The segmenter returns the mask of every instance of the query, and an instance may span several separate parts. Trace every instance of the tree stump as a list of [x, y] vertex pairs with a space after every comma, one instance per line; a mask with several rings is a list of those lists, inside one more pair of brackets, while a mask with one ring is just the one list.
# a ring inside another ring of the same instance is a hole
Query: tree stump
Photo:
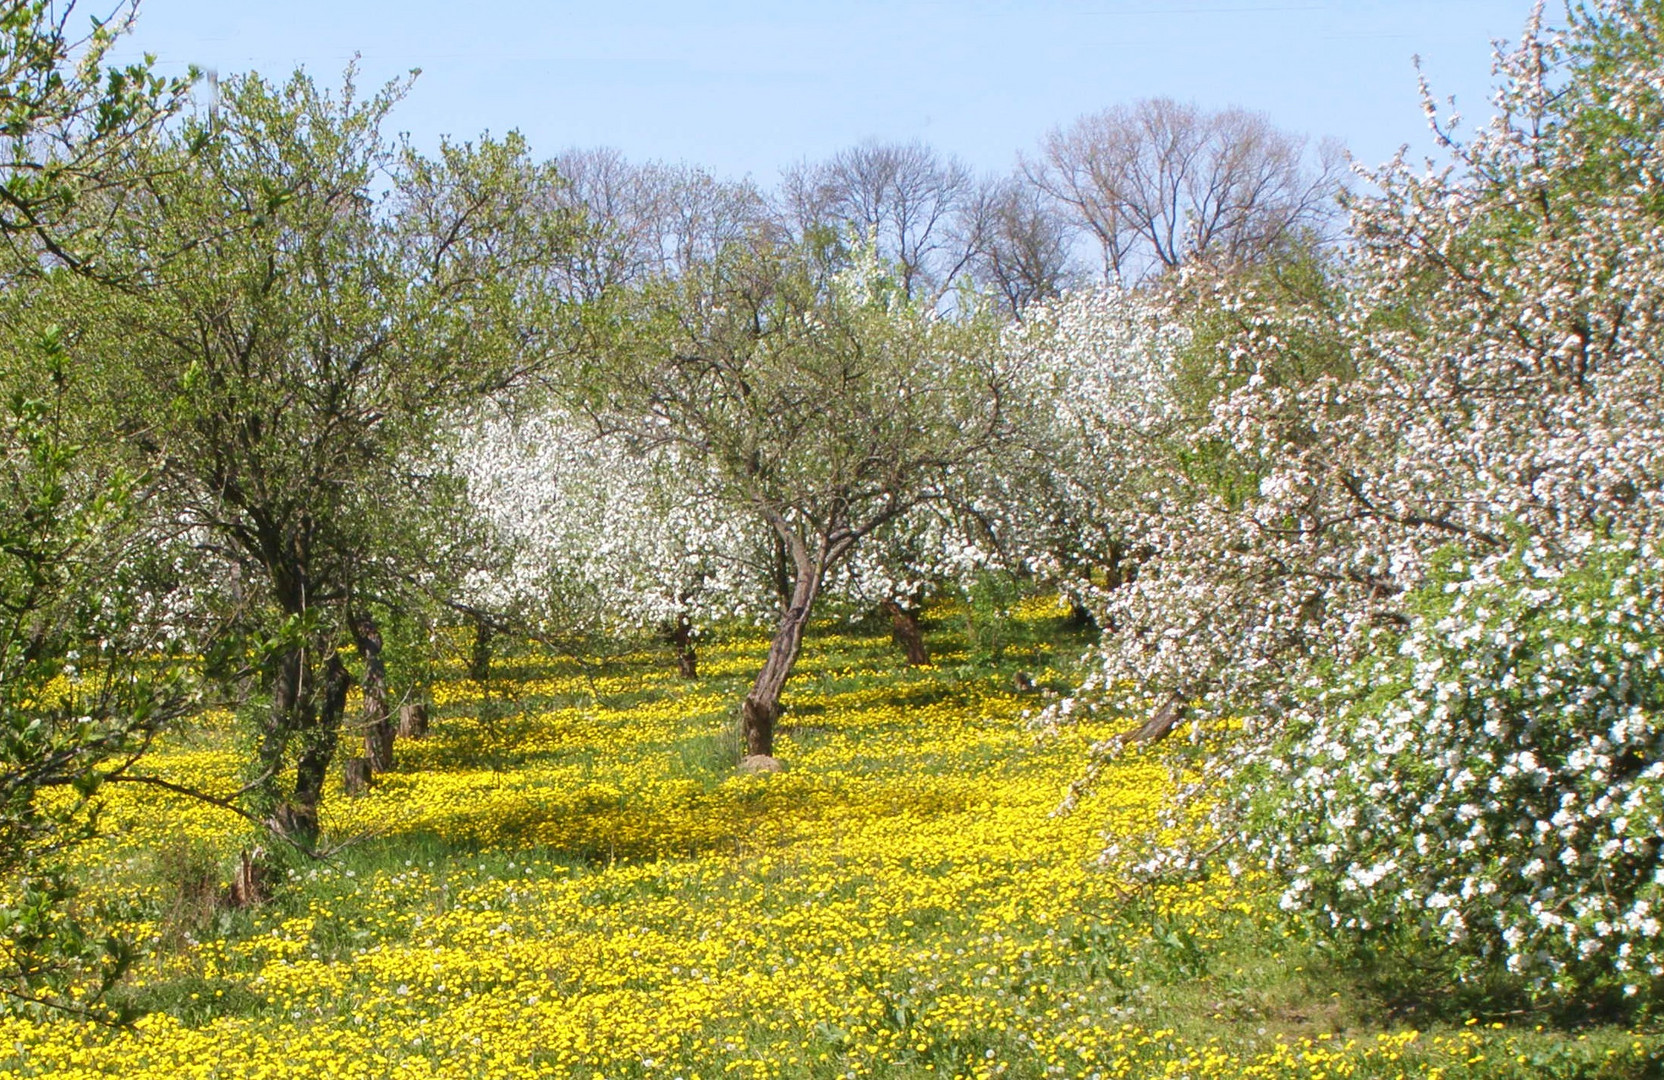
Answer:
[[359, 795], [368, 790], [372, 781], [371, 761], [365, 757], [356, 757], [346, 761], [345, 768], [344, 786], [347, 795]]
[[420, 702], [407, 702], [401, 707], [399, 715], [398, 736], [406, 738], [423, 738], [428, 734], [429, 722], [427, 704]]
[[258, 905], [268, 899], [268, 874], [263, 864], [265, 851], [257, 846], [252, 851], [245, 849], [240, 853], [239, 862], [227, 891], [226, 901], [229, 907], [235, 909], [244, 909]]

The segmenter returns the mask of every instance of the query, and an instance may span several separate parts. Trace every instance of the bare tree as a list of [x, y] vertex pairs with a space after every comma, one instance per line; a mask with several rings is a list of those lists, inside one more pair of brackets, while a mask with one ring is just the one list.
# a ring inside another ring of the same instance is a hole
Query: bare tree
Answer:
[[764, 196], [750, 181], [725, 181], [698, 167], [680, 166], [667, 171], [665, 190], [660, 202], [657, 237], [661, 272], [680, 277], [710, 264], [722, 251], [771, 226], [771, 210]]
[[1057, 204], [1020, 176], [984, 180], [961, 211], [959, 228], [970, 257], [968, 270], [978, 287], [998, 297], [1016, 318], [1030, 303], [1058, 296], [1074, 277], [1070, 254], [1079, 230]]
[[737, 241], [769, 216], [766, 201], [752, 183], [723, 181], [696, 167], [632, 163], [614, 148], [571, 149], [559, 155], [555, 163], [563, 183], [549, 195], [555, 207], [582, 223], [580, 238], [563, 270], [565, 291], [575, 299], [594, 300], [608, 287], [638, 283], [652, 276], [684, 274], [726, 246]]
[[962, 230], [957, 227], [961, 213], [976, 191], [972, 175], [960, 161], [941, 158], [926, 145], [917, 141], [901, 144], [869, 142], [841, 151], [823, 163], [799, 165], [787, 171], [781, 187], [782, 212], [800, 235], [818, 226], [840, 228], [874, 247], [880, 257], [896, 266], [903, 289], [909, 297], [929, 300], [941, 296], [968, 267], [972, 255]]
[[563, 266], [565, 291], [575, 299], [593, 301], [610, 285], [638, 280], [657, 270], [658, 247], [653, 226], [658, 217], [658, 189], [662, 186], [656, 167], [631, 164], [617, 149], [604, 147], [573, 149], [559, 154], [554, 163], [562, 182], [548, 194], [554, 210], [566, 212], [581, 224], [577, 241]]
[[1227, 265], [1255, 262], [1302, 232], [1327, 230], [1344, 173], [1344, 154], [1338, 143], [1327, 139], [1311, 149], [1308, 139], [1276, 129], [1264, 114], [1236, 108], [1213, 112], [1166, 98], [1152, 98], [1080, 118], [1067, 128], [1054, 129], [1043, 141], [1038, 158], [1023, 162], [1029, 181], [1072, 211], [1077, 222], [1100, 242], [1105, 276], [1131, 280], [1196, 261]]

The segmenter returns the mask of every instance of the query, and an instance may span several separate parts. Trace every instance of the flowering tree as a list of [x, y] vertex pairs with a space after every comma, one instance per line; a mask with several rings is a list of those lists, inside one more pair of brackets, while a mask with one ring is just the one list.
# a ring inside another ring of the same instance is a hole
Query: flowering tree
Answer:
[[[1239, 794], [1214, 803], [1216, 828], [1235, 836], [1257, 770], [1284, 753], [1308, 762], [1318, 746], [1343, 746], [1393, 783], [1345, 788], [1338, 768], [1319, 773], [1337, 784], [1281, 804], [1288, 822], [1325, 804], [1342, 817], [1374, 799], [1385, 813], [1440, 819], [1445, 794], [1488, 815], [1505, 788], [1431, 787], [1404, 772], [1444, 744], [1503, 763], [1525, 749], [1543, 763], [1564, 752], [1573, 772], [1623, 742], [1597, 702], [1610, 668], [1593, 636], [1569, 634], [1554, 647], [1580, 651], [1561, 674], [1572, 681], [1502, 725], [1487, 680], [1526, 679], [1538, 632], [1561, 634], [1572, 607], [1535, 584], [1578, 569], [1615, 532], [1631, 538], [1644, 581], [1658, 535], [1664, 441], [1659, 222], [1654, 191], [1664, 101], [1654, 87], [1664, 8], [1612, 1], [1574, 12], [1568, 32], [1548, 35], [1534, 22], [1520, 48], [1499, 57], [1499, 116], [1464, 144], [1450, 140], [1451, 168], [1421, 173], [1397, 159], [1373, 178], [1381, 193], [1353, 204], [1353, 251], [1339, 308], [1269, 298], [1249, 287], [1226, 299], [1238, 325], [1218, 339], [1218, 390], [1179, 454], [1152, 457], [1159, 479], [1125, 509], [1123, 530], [1148, 546], [1134, 579], [1101, 599], [1106, 634], [1097, 671], [1073, 708], [1158, 706], [1159, 731], [1187, 710], [1202, 734], [1213, 720], [1241, 719], [1242, 735], [1218, 741], [1202, 773]], [[1471, 955], [1503, 960], [1488, 944], [1534, 902], [1553, 919], [1608, 909], [1607, 877], [1575, 851], [1569, 878], [1510, 872], [1491, 879], [1498, 892], [1447, 890], [1425, 877], [1399, 884], [1402, 901], [1453, 907], [1444, 927], [1469, 926]], [[1404, 648], [1413, 656], [1454, 655], [1475, 631], [1510, 654], [1506, 665], [1421, 665], [1403, 708], [1478, 698], [1453, 734], [1401, 727], [1425, 746], [1375, 743], [1372, 706], [1346, 705], [1336, 718], [1328, 676]], [[1416, 858], [1448, 860], [1456, 874], [1481, 874], [1544, 828], [1570, 838], [1564, 818], [1530, 812], [1488, 820], [1484, 837], [1464, 829], [1423, 829]], [[1338, 817], [1322, 864], [1354, 886], [1291, 893], [1290, 904], [1314, 902], [1339, 926], [1382, 899], [1375, 831], [1350, 831]], [[1471, 589], [1533, 616], [1496, 624], [1483, 603], [1459, 618], [1429, 620], [1423, 597], [1438, 552], [1476, 568]], [[1559, 959], [1508, 955], [1519, 970], [1549, 972], [1592, 939], [1566, 933]], [[1619, 798], [1581, 809], [1612, 836], [1627, 835]], [[1553, 720], [1559, 693], [1585, 696], [1590, 712]], [[1532, 555], [1530, 574], [1507, 569], [1514, 535]], [[1632, 645], [1648, 640], [1657, 608], [1642, 606]]]
[[722, 512], [703, 462], [685, 460], [672, 446], [641, 454], [572, 420], [548, 413], [517, 421], [501, 417], [470, 425], [457, 451], [457, 465], [468, 481], [471, 499], [484, 510], [502, 554], [499, 565], [476, 573], [469, 583], [471, 602], [517, 621], [553, 630], [643, 628], [663, 634], [675, 648], [683, 675], [697, 675], [696, 639], [717, 620], [766, 616], [778, 608], [766, 569], [770, 541], [760, 521]]
[[1310, 915], [1324, 932], [1372, 948], [1399, 944], [1446, 953], [1455, 973], [1483, 983], [1505, 973], [1535, 990], [1588, 1000], [1654, 995], [1664, 979], [1658, 911], [1664, 899], [1664, 765], [1655, 752], [1664, 736], [1664, 571], [1657, 546], [1624, 539], [1597, 541], [1577, 552], [1552, 551], [1543, 540], [1522, 539], [1505, 552], [1473, 560], [1450, 548], [1406, 604], [1407, 630], [1326, 686], [1288, 727], [1276, 753], [1246, 770], [1246, 848], [1284, 874], [1283, 907]]
[[[145, 536], [138, 524], [140, 499], [134, 477], [89, 463], [68, 436], [61, 400], [18, 397], [0, 421], [0, 936], [7, 944], [0, 962], [0, 1004], [27, 1003], [79, 1011], [91, 1007], [127, 966], [132, 952], [116, 938], [84, 926], [67, 903], [74, 891], [58, 862], [63, 852], [97, 832], [98, 793], [108, 783], [144, 781], [135, 768], [155, 737], [196, 706], [193, 674], [142, 570]], [[58, 339], [47, 338], [34, 358], [67, 379], [70, 365]]]
[[924, 604], [940, 591], [967, 587], [980, 571], [998, 565], [997, 553], [981, 542], [966, 516], [974, 510], [951, 496], [917, 508], [879, 529], [827, 578], [827, 595], [862, 612], [877, 611], [890, 620], [892, 635], [909, 665], [918, 666], [931, 662], [919, 619]]

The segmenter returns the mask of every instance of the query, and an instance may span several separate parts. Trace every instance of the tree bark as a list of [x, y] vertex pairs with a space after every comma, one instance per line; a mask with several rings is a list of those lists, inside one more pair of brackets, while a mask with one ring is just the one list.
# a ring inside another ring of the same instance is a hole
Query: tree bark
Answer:
[[777, 534], [773, 536], [772, 557], [769, 569], [771, 580], [783, 613], [791, 607], [796, 578], [793, 555], [786, 542]]
[[271, 704], [257, 736], [256, 745], [257, 778], [254, 784], [255, 809], [259, 814], [271, 816], [271, 822], [278, 831], [288, 833], [282, 803], [280, 774], [284, 764], [290, 739], [295, 731], [309, 726], [313, 703], [311, 673], [304, 647], [295, 646], [286, 649], [274, 657], [269, 675]]
[[929, 656], [922, 635], [922, 631], [916, 616], [895, 599], [887, 599], [879, 606], [891, 619], [893, 640], [902, 650], [909, 666], [924, 666], [929, 664]]
[[401, 708], [398, 729], [398, 733], [400, 737], [419, 739], [427, 736], [429, 728], [428, 708], [425, 702], [406, 702]]
[[345, 763], [343, 785], [347, 795], [358, 795], [367, 791], [372, 786], [372, 775], [371, 762], [366, 757], [354, 757]]
[[226, 893], [226, 903], [231, 909], [242, 910], [259, 905], [269, 899], [271, 874], [267, 864], [266, 853], [263, 848], [255, 847], [252, 851], [245, 849], [240, 852], [238, 864]]
[[1137, 728], [1128, 737], [1130, 741], [1148, 743], [1158, 742], [1166, 738], [1182, 720], [1186, 711], [1184, 700], [1181, 695], [1175, 693], [1171, 695]]
[[679, 672], [682, 678], [691, 680], [698, 678], [697, 659], [697, 651], [694, 643], [691, 623], [686, 616], [680, 616], [672, 625], [666, 636], [666, 640], [672, 647], [675, 653]]
[[372, 771], [377, 773], [389, 771], [393, 766], [394, 729], [387, 697], [386, 668], [382, 653], [383, 639], [376, 621], [367, 614], [357, 614], [349, 621], [356, 645], [365, 665], [362, 683], [365, 756]]
[[338, 742], [350, 677], [338, 654], [331, 652], [323, 673], [321, 699], [307, 726], [299, 731], [301, 747], [297, 762], [294, 795], [279, 817], [280, 826], [293, 839], [307, 847], [314, 847], [319, 833], [318, 809], [327, 772]]
[[790, 604], [784, 612], [764, 664], [742, 704], [742, 722], [747, 756], [772, 756], [775, 726], [781, 713], [780, 697], [801, 650], [803, 634], [814, 602], [818, 595], [827, 562], [826, 558], [812, 559], [804, 550], [793, 552], [797, 569]]

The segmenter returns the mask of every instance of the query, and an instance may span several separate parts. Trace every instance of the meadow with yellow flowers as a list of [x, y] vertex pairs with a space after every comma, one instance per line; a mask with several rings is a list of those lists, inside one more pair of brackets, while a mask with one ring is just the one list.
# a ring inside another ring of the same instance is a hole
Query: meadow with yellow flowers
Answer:
[[[822, 626], [806, 655], [778, 750], [787, 771], [755, 776], [735, 772], [732, 701], [767, 643], [741, 634], [707, 648], [702, 679], [685, 682], [652, 646], [600, 666], [539, 654], [506, 658], [484, 685], [453, 674], [435, 684], [433, 734], [398, 744], [398, 768], [357, 798], [331, 791], [325, 829], [337, 850], [322, 862], [292, 857], [271, 901], [248, 911], [227, 910], [216, 894], [236, 853], [256, 841], [243, 820], [201, 803], [122, 791], [109, 796], [104, 838], [77, 852], [88, 893], [123, 913], [122, 932], [147, 946], [144, 959], [112, 997], [128, 1024], [44, 1015], [0, 1019], [0, 1075], [23, 1077], [739, 1077], [1159, 1077], [1640, 1076], [1664, 1063], [1664, 1040], [1610, 1027], [1567, 1036], [1518, 1018], [1388, 1019], [1315, 949], [1283, 929], [1261, 888], [1225, 874], [1136, 889], [1094, 864], [1105, 833], [1146, 827], [1171, 779], [1154, 757], [1121, 757], [1073, 813], [1054, 813], [1098, 731], [1091, 723], [1043, 738], [1025, 723], [1076, 648], [1045, 603], [1028, 606], [1003, 663], [971, 665], [945, 618], [932, 668], [899, 667], [886, 640], [856, 627]], [[234, 785], [238, 764], [229, 717], [181, 730], [158, 758], [161, 774], [209, 791]], [[1040, 689], [1015, 688], [1020, 663]]]

